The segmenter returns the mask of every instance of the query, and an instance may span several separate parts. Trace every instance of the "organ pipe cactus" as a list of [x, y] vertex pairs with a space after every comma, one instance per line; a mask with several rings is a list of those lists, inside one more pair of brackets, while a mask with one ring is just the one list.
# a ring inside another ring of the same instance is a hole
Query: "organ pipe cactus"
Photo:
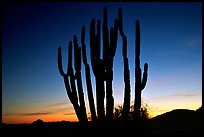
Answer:
[[95, 32], [95, 26], [96, 24], [95, 19], [92, 19], [90, 26], [90, 47], [91, 63], [93, 72], [95, 76], [96, 84], [96, 97], [98, 120], [99, 123], [103, 123], [105, 119], [104, 104], [105, 91], [104, 90], [104, 78], [105, 72], [103, 60], [100, 57], [100, 31], [101, 23], [99, 19], [97, 22], [97, 32]]
[[131, 90], [130, 83], [130, 76], [129, 65], [127, 55], [127, 38], [125, 34], [124, 33], [123, 29], [122, 14], [122, 10], [120, 7], [118, 13], [119, 24], [119, 28], [120, 34], [122, 38], [122, 44], [123, 42], [122, 50], [123, 54], [124, 70], [124, 81], [125, 85], [124, 94], [124, 100], [122, 114], [122, 118], [124, 122], [127, 122], [129, 114], [130, 108], [130, 94]]
[[[93, 95], [90, 70], [86, 55], [85, 34], [85, 26], [82, 26], [81, 33], [81, 43], [82, 47], [78, 46], [77, 36], [75, 35], [73, 36], [74, 50], [74, 71], [72, 65], [72, 41], [69, 42], [68, 61], [67, 73], [63, 72], [62, 62], [61, 47], [58, 48], [58, 66], [59, 72], [63, 78], [68, 97], [73, 106], [80, 123], [87, 124], [88, 120], [87, 117], [82, 83], [81, 72], [81, 47], [82, 49], [82, 53], [83, 63], [85, 67], [86, 84], [87, 88], [91, 117], [92, 121], [94, 122], [98, 121], [99, 124], [104, 123], [105, 119], [104, 100], [106, 94], [106, 121], [111, 122], [113, 118], [113, 112], [114, 102], [112, 85], [113, 77], [113, 65], [114, 57], [116, 52], [118, 36], [118, 27], [119, 29], [120, 35], [122, 38], [122, 48], [124, 68], [124, 81], [125, 85], [124, 92], [124, 102], [123, 106], [122, 115], [123, 121], [128, 121], [128, 119], [130, 108], [130, 94], [131, 90], [130, 83], [130, 73], [128, 60], [127, 53], [127, 38], [123, 30], [122, 14], [122, 10], [123, 9], [119, 8], [118, 15], [118, 19], [114, 19], [114, 27], [110, 27], [110, 32], [108, 28], [107, 12], [107, 8], [104, 8], [102, 29], [103, 51], [102, 59], [100, 54], [101, 52], [101, 21], [99, 20], [92, 19], [90, 25], [90, 50], [91, 66], [95, 77], [96, 85], [96, 90], [97, 116], [96, 114]], [[134, 114], [135, 118], [140, 118], [141, 98], [141, 91], [145, 88], [147, 81], [147, 77], [148, 65], [146, 62], [144, 66], [143, 78], [140, 66], [140, 33], [139, 22], [137, 19], [136, 24], [136, 37], [135, 60], [135, 93], [134, 110]]]
[[81, 47], [79, 47], [77, 39], [77, 36], [75, 35], [73, 36], [74, 46], [74, 56], [75, 64], [74, 62], [75, 70], [75, 78], [77, 82], [77, 86], [79, 99], [80, 107], [82, 115], [82, 120], [85, 122], [89, 121], [87, 119], [86, 109], [85, 105], [84, 96], [82, 84], [81, 75]]
[[135, 44], [136, 42], [135, 53], [135, 94], [134, 111], [134, 115], [135, 119], [138, 119], [140, 116], [141, 100], [141, 93], [142, 91], [145, 87], [147, 82], [147, 78], [148, 64], [146, 63], [145, 62], [144, 67], [143, 78], [141, 74], [142, 72], [141, 73], [140, 62], [140, 27], [138, 19], [136, 22], [136, 39], [134, 40], [136, 40]]
[[113, 94], [112, 84], [113, 78], [113, 64], [114, 58], [116, 51], [117, 46], [118, 30], [118, 21], [116, 18], [114, 21], [114, 27], [111, 27], [110, 30], [110, 39], [109, 36], [108, 24], [107, 15], [107, 8], [104, 8], [104, 12], [103, 27], [103, 59], [105, 72], [106, 90], [106, 118], [108, 122], [112, 121], [113, 117], [114, 99], [112, 94]]
[[[102, 33], [103, 31], [102, 37], [103, 35], [103, 59], [100, 58], [100, 39], [101, 23], [99, 19], [97, 22], [97, 31], [95, 35], [95, 19], [92, 19], [90, 29], [90, 39], [91, 59], [92, 69], [95, 76], [96, 82], [96, 90], [97, 106], [98, 120], [102, 122], [105, 119], [104, 106], [105, 91], [106, 91], [106, 118], [108, 122], [112, 121], [113, 117], [113, 112], [114, 102], [112, 85], [113, 75], [113, 62], [116, 50], [117, 45], [118, 27], [118, 21], [116, 18], [114, 22], [114, 27], [110, 27], [110, 37], [109, 34], [107, 16], [107, 8], [104, 8], [104, 15]], [[105, 80], [106, 82], [106, 90], [105, 90], [104, 85]]]
[[90, 109], [91, 115], [91, 119], [93, 123], [96, 123], [97, 118], [96, 115], [95, 107], [94, 102], [93, 93], [91, 81], [90, 70], [89, 63], [88, 65], [86, 54], [85, 36], [85, 26], [82, 26], [81, 35], [82, 52], [83, 64], [84, 62], [85, 69], [86, 83], [88, 95]]
[[[68, 61], [67, 73], [66, 73], [63, 71], [62, 62], [61, 47], [58, 48], [58, 67], [59, 71], [63, 78], [68, 97], [73, 106], [80, 123], [84, 125], [85, 124], [88, 122], [84, 100], [83, 92], [82, 88], [81, 77], [81, 71], [80, 73], [81, 67], [81, 49], [78, 47], [77, 42], [76, 36], [74, 36], [74, 43], [75, 49], [74, 47], [75, 57], [75, 68], [76, 74], [74, 75], [72, 64], [72, 43], [71, 41], [69, 42]], [[79, 98], [79, 103], [81, 104], [78, 104], [78, 99], [75, 82], [75, 79], [77, 79], [78, 92]], [[70, 86], [71, 84], [71, 88]]]

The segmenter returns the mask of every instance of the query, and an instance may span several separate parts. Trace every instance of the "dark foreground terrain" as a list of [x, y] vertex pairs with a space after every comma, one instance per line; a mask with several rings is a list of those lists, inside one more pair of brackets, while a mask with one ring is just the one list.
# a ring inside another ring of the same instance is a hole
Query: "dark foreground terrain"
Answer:
[[150, 135], [192, 135], [201, 136], [203, 132], [202, 126], [203, 124], [203, 117], [202, 119], [203, 110], [200, 109], [196, 111], [179, 109], [178, 110], [174, 110], [155, 117], [151, 119], [144, 121], [138, 126], [131, 122], [125, 125], [118, 121], [114, 121], [113, 125], [106, 125], [103, 127], [94, 126], [90, 124], [84, 127], [82, 127], [77, 123], [63, 121], [59, 122], [38, 122], [31, 124], [2, 124], [1, 129], [1, 136], [17, 136], [21, 135], [28, 136], [40, 136], [44, 135], [67, 136], [67, 137], [74, 136], [127, 136]]

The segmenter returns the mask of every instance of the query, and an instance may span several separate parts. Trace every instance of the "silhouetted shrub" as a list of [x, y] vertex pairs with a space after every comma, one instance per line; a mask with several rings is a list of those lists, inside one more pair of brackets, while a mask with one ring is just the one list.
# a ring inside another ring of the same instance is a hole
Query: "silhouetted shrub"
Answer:
[[[150, 108], [148, 104], [143, 101], [142, 102], [140, 112], [140, 119], [145, 120], [149, 119], [150, 117], [150, 113], [149, 115], [150, 111]], [[123, 108], [122, 105], [118, 105], [116, 108], [115, 106], [114, 117], [115, 120], [120, 120], [118, 121], [122, 120], [122, 112]], [[133, 104], [131, 105], [130, 106], [130, 111], [128, 119], [131, 121], [134, 120], [134, 104]]]

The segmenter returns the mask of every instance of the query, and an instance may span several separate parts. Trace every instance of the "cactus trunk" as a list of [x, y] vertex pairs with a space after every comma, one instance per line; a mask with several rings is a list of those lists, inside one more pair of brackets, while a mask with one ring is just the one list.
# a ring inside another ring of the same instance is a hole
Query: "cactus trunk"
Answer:
[[120, 7], [118, 12], [119, 24], [119, 28], [120, 34], [122, 38], [122, 44], [123, 42], [122, 50], [123, 54], [124, 68], [124, 84], [125, 82], [124, 100], [122, 114], [122, 118], [123, 122], [127, 122], [128, 120], [130, 108], [130, 94], [131, 90], [130, 83], [130, 78], [129, 65], [127, 55], [127, 38], [124, 33], [123, 30], [122, 14], [122, 10]]
[[87, 62], [86, 52], [85, 37], [85, 26], [82, 26], [81, 35], [82, 51], [83, 61], [85, 68], [86, 83], [88, 95], [90, 109], [91, 115], [91, 119], [93, 123], [96, 123], [97, 119], [96, 114], [94, 101], [93, 94], [92, 86], [91, 82], [90, 69], [89, 64]]
[[80, 123], [81, 121], [82, 123], [82, 120], [80, 108], [76, 99], [75, 100], [73, 95], [71, 95], [71, 91], [69, 83], [68, 76], [66, 76], [65, 78], [64, 76], [65, 89], [66, 87], [67, 94], [70, 100], [73, 105], [76, 115]]
[[112, 85], [113, 77], [113, 62], [116, 50], [117, 45], [118, 27], [118, 21], [119, 20], [115, 19], [114, 24], [114, 29], [112, 26], [110, 29], [110, 43], [109, 40], [108, 21], [107, 20], [107, 8], [104, 8], [104, 12], [103, 29], [103, 59], [105, 70], [106, 91], [106, 118], [108, 122], [111, 122], [113, 119], [113, 114], [114, 102]]
[[136, 22], [136, 40], [135, 44], [136, 42], [135, 53], [135, 95], [134, 112], [134, 118], [138, 120], [140, 117], [141, 100], [141, 93], [145, 86], [146, 86], [147, 78], [147, 73], [148, 65], [149, 64], [145, 63], [144, 68], [143, 78], [141, 77], [142, 75], [141, 76], [142, 71], [141, 73], [140, 62], [140, 27], [138, 19]]
[[96, 98], [97, 106], [98, 122], [103, 124], [105, 116], [104, 107], [104, 99], [105, 95], [104, 86], [104, 73], [105, 75], [104, 65], [102, 59], [100, 59], [100, 26], [101, 24], [99, 19], [97, 22], [97, 32], [95, 35], [95, 19], [92, 19], [90, 27], [90, 41], [91, 59], [91, 63], [93, 72], [95, 76], [96, 86]]
[[82, 117], [83, 123], [87, 123], [88, 121], [87, 117], [85, 104], [84, 97], [83, 89], [82, 85], [81, 74], [81, 46], [80, 48], [77, 41], [77, 37], [75, 34], [73, 38], [74, 42], [74, 55], [75, 65], [74, 63], [75, 69], [75, 78], [77, 82], [78, 92], [79, 99], [81, 112], [82, 113]]

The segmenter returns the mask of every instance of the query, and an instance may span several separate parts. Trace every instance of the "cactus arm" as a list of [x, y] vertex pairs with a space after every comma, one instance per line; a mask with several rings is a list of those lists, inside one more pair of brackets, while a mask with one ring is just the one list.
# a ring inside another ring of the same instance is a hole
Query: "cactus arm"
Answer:
[[74, 71], [72, 69], [72, 41], [69, 41], [68, 50], [68, 61], [67, 74], [70, 76], [71, 73], [74, 73], [70, 71]]
[[62, 58], [61, 51], [61, 47], [59, 47], [58, 50], [58, 69], [60, 73], [64, 78], [65, 74], [62, 67]]
[[[69, 79], [68, 77], [70, 76], [70, 80], [73, 74], [73, 71], [71, 66], [72, 64], [72, 62], [70, 61], [72, 58], [72, 44], [73, 43], [69, 42], [69, 48], [68, 48], [69, 50], [68, 61], [67, 74], [65, 74], [62, 68], [62, 60], [61, 51], [61, 47], [59, 47], [58, 52], [58, 66], [60, 73], [63, 77], [66, 91], [67, 91], [68, 99], [69, 97], [70, 101], [72, 104], [76, 113], [77, 117], [81, 123], [82, 119], [80, 109], [78, 102], [78, 100], [76, 92], [77, 91], [71, 90], [69, 82]], [[72, 89], [74, 89], [75, 85], [74, 84], [74, 88], [72, 85]], [[75, 79], [71, 80], [70, 81], [75, 81], [73, 80]], [[73, 83], [72, 84], [73, 86]]]
[[85, 27], [83, 24], [81, 31], [81, 37], [82, 51], [82, 57], [84, 65], [88, 64], [87, 63], [86, 51], [85, 38]]
[[81, 51], [77, 41], [77, 36], [75, 35], [73, 36], [74, 44], [74, 61], [75, 59], [74, 64], [76, 72], [80, 71], [81, 69]]
[[143, 78], [141, 84], [141, 89], [142, 91], [145, 87], [147, 82], [148, 71], [147, 73], [148, 69], [148, 64], [146, 63], [145, 62], [144, 67]]
[[78, 93], [79, 100], [81, 113], [82, 115], [82, 123], [85, 124], [88, 122], [86, 111], [84, 97], [83, 89], [82, 85], [81, 74], [81, 47], [79, 47], [77, 40], [77, 36], [75, 35], [73, 36], [74, 44], [74, 49], [75, 65], [75, 77], [77, 81]]
[[98, 60], [100, 57], [100, 43], [101, 31], [100, 33], [101, 29], [101, 21], [99, 20], [97, 20], [97, 30], [96, 39], [96, 43], [95, 47], [96, 45], [95, 50], [95, 56]]
[[72, 65], [72, 43], [73, 42], [69, 41], [69, 45], [68, 50], [69, 48], [68, 54], [69, 52], [68, 57], [68, 71], [67, 69], [68, 74], [70, 77], [70, 81], [71, 89], [74, 100], [76, 100], [78, 103], [77, 91], [76, 93], [75, 79], [73, 70]]
[[74, 97], [74, 95], [72, 94], [70, 86], [68, 77], [66, 77], [68, 76], [64, 77], [65, 89], [66, 87], [67, 94], [69, 98], [71, 103], [74, 105], [78, 105], [78, 103]]
[[103, 60], [105, 64], [107, 63], [108, 59], [108, 55], [109, 55], [108, 51], [109, 45], [109, 39], [108, 28], [107, 13], [107, 9], [105, 6], [103, 16], [103, 29], [102, 27], [103, 31]]
[[92, 69], [94, 74], [94, 76], [96, 71], [95, 67], [96, 67], [94, 63], [95, 61], [94, 62], [95, 58], [95, 49], [94, 51], [95, 43], [95, 19], [93, 19], [91, 20], [90, 29], [90, 51], [91, 61]]
[[67, 93], [68, 97], [70, 100], [70, 101], [73, 105], [74, 109], [76, 113], [76, 115], [80, 122], [82, 121], [82, 119], [80, 109], [78, 102], [78, 100], [77, 100], [75, 95], [71, 92], [70, 86], [68, 78], [68, 76], [65, 76], [64, 79], [65, 86]]
[[[110, 56], [113, 57], [115, 56], [117, 46], [118, 34], [118, 20], [116, 19], [115, 18], [113, 31], [112, 34], [113, 32], [112, 36], [109, 37], [112, 37], [112, 40], [110, 40], [111, 44], [110, 45]], [[111, 32], [110, 30], [110, 34], [111, 36]]]
[[[109, 52], [108, 59], [113, 58], [113, 56], [111, 55], [113, 55], [115, 51], [114, 52], [115, 47], [113, 46], [116, 46], [112, 44], [114, 44], [114, 28], [112, 27], [110, 27], [110, 41]], [[107, 62], [107, 63], [108, 64], [110, 61]]]
[[123, 37], [124, 35], [123, 28], [122, 15], [122, 8], [119, 8], [118, 14], [119, 28], [120, 35]]

